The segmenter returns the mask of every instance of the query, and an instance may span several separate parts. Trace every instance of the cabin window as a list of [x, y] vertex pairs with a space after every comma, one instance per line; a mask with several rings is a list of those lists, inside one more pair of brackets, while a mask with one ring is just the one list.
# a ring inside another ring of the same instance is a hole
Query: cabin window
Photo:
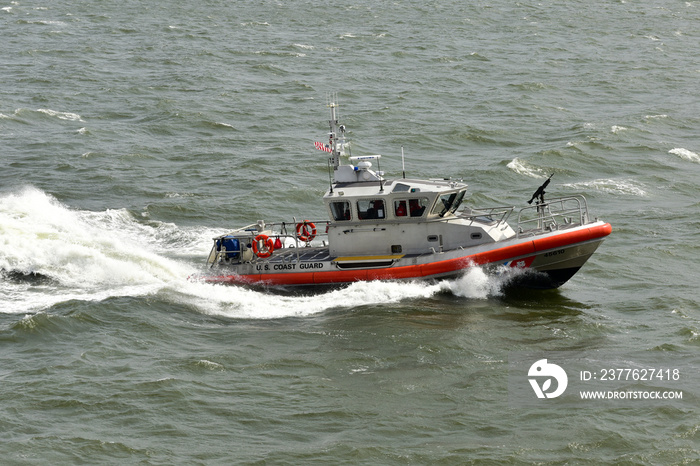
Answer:
[[408, 214], [407, 201], [405, 200], [396, 200], [394, 203], [394, 212], [396, 217], [406, 217]]
[[368, 199], [370, 200], [361, 200], [357, 202], [358, 213], [359, 219], [363, 220], [370, 219], [385, 219], [385, 212], [384, 201], [380, 199], [376, 200]]
[[415, 198], [413, 199], [402, 199], [394, 201], [394, 215], [398, 218], [410, 216], [411, 217], [421, 217], [423, 214], [428, 204], [428, 198]]
[[428, 204], [428, 198], [414, 198], [414, 199], [408, 199], [409, 213], [411, 217], [421, 217], [423, 214]]
[[453, 213], [458, 209], [461, 203], [466, 192], [466, 190], [461, 190], [463, 191], [447, 193], [439, 197], [432, 210], [430, 214], [435, 214], [442, 217], [448, 213], [448, 212]]
[[392, 192], [406, 192], [410, 190], [410, 186], [402, 183], [397, 183]]
[[330, 203], [330, 207], [333, 219], [336, 221], [345, 221], [351, 219], [350, 204], [348, 201], [335, 201]]

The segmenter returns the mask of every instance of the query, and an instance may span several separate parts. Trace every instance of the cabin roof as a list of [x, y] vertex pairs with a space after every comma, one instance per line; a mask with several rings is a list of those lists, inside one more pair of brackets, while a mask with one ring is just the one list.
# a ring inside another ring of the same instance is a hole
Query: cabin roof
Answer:
[[333, 193], [327, 192], [325, 197], [343, 196], [348, 197], [380, 196], [399, 195], [404, 194], [407, 196], [417, 196], [422, 193], [426, 195], [467, 188], [467, 184], [450, 180], [430, 180], [408, 179], [398, 179], [396, 180], [385, 180], [381, 182], [377, 181], [338, 183], [334, 184], [333, 189]]

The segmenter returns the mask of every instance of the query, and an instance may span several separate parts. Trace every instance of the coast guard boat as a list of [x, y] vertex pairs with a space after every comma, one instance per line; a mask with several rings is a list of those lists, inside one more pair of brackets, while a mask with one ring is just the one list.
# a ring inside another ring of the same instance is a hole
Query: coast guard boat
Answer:
[[[280, 287], [343, 284], [360, 281], [383, 280], [443, 279], [459, 276], [469, 267], [478, 266], [497, 272], [511, 271], [516, 285], [537, 288], [556, 288], [563, 284], [579, 270], [611, 231], [611, 225], [597, 219], [590, 220], [586, 199], [581, 194], [545, 201], [544, 194], [551, 177], [536, 191], [526, 206], [516, 211], [516, 207], [470, 208], [462, 205], [468, 186], [461, 181], [400, 178], [386, 179], [383, 172], [372, 168], [372, 162], [380, 163], [380, 155], [351, 157], [346, 151], [345, 127], [338, 122], [336, 100], [329, 101], [330, 127], [328, 144], [316, 142], [316, 148], [329, 153], [330, 188], [323, 197], [328, 219], [294, 219], [290, 221], [270, 223], [262, 220], [215, 238], [207, 263], [210, 271], [201, 278], [207, 282]], [[349, 164], [340, 163], [347, 155]]]

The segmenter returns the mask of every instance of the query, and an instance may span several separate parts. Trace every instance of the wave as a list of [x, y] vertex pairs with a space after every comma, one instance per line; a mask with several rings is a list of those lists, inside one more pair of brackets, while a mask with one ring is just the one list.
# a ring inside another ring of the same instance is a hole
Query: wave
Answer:
[[157, 291], [166, 284], [187, 276], [190, 268], [176, 259], [167, 258], [155, 252], [163, 248], [163, 229], [169, 229], [166, 224], [143, 225], [125, 210], [108, 210], [103, 212], [75, 211], [64, 206], [51, 196], [35, 188], [27, 188], [19, 192], [0, 197], [0, 270], [15, 276], [40, 276], [49, 278], [52, 282], [37, 289], [31, 282], [4, 281], [1, 290], [0, 312], [23, 312], [40, 310], [71, 299], [100, 300], [113, 296], [143, 295]]
[[548, 176], [543, 170], [539, 168], [535, 168], [531, 166], [526, 162], [516, 157], [512, 161], [507, 164], [507, 167], [516, 173], [538, 179], [545, 178]]
[[85, 122], [79, 114], [68, 112], [62, 112], [49, 109], [37, 109], [38, 112], [43, 113], [47, 115], [52, 117], [56, 117], [63, 120], [74, 121], [78, 121]]
[[234, 286], [211, 284], [191, 281], [187, 278], [200, 272], [210, 244], [210, 238], [221, 232], [202, 227], [182, 229], [173, 224], [140, 220], [125, 209], [111, 209], [101, 212], [83, 211], [70, 209], [48, 194], [35, 188], [26, 188], [21, 191], [0, 196], [0, 268], [5, 278], [0, 285], [0, 313], [36, 313], [70, 300], [100, 301], [114, 297], [157, 295], [161, 299], [190, 306], [206, 314], [238, 318], [266, 319], [310, 315], [333, 309], [395, 303], [405, 300], [426, 298], [445, 293], [472, 299], [486, 299], [500, 294], [504, 279], [488, 275], [478, 267], [471, 268], [459, 279], [434, 283], [382, 282], [364, 282], [312, 296], [283, 295]]
[[696, 153], [686, 149], [682, 148], [675, 148], [671, 150], [670, 149], [669, 153], [676, 155], [682, 159], [687, 160], [693, 162], [700, 163], [700, 156]]
[[627, 195], [639, 197], [646, 197], [648, 194], [638, 182], [628, 179], [599, 179], [591, 181], [563, 184], [562, 186], [568, 187], [577, 190], [596, 190], [610, 194]]
[[26, 108], [16, 108], [13, 115], [0, 114], [0, 118], [15, 120], [15, 119], [22, 120], [28, 117], [29, 119], [38, 114], [67, 121], [71, 121], [86, 122], [78, 113], [57, 111], [51, 109], [41, 108], [34, 110]]

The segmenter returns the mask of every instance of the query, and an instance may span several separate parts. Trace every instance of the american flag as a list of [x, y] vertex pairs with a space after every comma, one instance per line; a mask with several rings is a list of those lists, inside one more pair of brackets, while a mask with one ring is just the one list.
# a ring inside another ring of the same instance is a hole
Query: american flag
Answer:
[[332, 152], [332, 150], [328, 144], [325, 144], [321, 142], [315, 142], [314, 144], [316, 149], [321, 150], [327, 152]]

